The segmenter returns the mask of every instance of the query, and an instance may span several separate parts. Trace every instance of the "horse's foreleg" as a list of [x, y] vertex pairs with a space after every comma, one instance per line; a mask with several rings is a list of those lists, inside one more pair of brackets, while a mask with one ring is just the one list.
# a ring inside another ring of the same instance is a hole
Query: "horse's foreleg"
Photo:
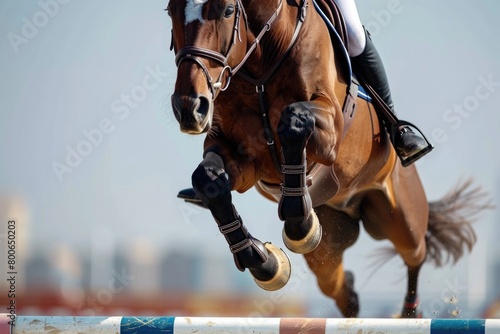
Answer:
[[290, 263], [285, 253], [269, 243], [263, 243], [257, 239], [252, 237], [244, 225], [242, 220], [232, 203], [231, 188], [229, 177], [225, 170], [225, 166], [221, 157], [213, 152], [208, 152], [202, 162], [194, 172], [192, 176], [193, 187], [197, 195], [210, 210], [227, 242], [233, 255], [236, 266], [241, 272], [248, 268], [258, 285], [262, 288], [268, 290], [277, 290], [286, 284], [290, 275]]
[[315, 118], [311, 111], [302, 103], [294, 103], [284, 109], [278, 127], [278, 134], [282, 148], [282, 156], [283, 160], [282, 171], [284, 178], [282, 186], [282, 194], [278, 211], [280, 219], [284, 221], [283, 238], [285, 245], [291, 250], [297, 253], [304, 254], [310, 252], [316, 248], [321, 239], [321, 227], [313, 210], [311, 200], [306, 183], [306, 171], [307, 165], [305, 148], [308, 140], [314, 130], [315, 124]]

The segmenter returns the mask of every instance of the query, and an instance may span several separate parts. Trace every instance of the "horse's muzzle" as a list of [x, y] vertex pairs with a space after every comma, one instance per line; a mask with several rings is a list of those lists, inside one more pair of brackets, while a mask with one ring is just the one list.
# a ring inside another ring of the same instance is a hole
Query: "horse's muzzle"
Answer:
[[186, 96], [181, 96], [178, 94], [174, 93], [171, 98], [172, 108], [175, 116], [180, 125], [180, 130], [185, 133], [192, 134], [199, 134], [207, 132], [211, 126], [213, 111], [213, 104], [211, 100], [204, 95]]

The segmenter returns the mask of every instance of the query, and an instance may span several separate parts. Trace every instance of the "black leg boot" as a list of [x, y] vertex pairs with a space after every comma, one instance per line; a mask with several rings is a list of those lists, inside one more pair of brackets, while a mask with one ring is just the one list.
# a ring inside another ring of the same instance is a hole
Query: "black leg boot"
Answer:
[[[393, 102], [391, 97], [391, 93], [385, 69], [380, 56], [371, 39], [369, 34], [365, 29], [366, 39], [366, 45], [363, 53], [358, 56], [351, 58], [353, 70], [374, 89], [395, 115]], [[415, 133], [408, 125], [398, 124], [393, 125], [389, 122], [385, 121], [386, 126], [393, 144], [398, 154], [403, 162], [407, 162], [405, 166], [416, 160], [432, 149], [432, 147], [420, 133]]]

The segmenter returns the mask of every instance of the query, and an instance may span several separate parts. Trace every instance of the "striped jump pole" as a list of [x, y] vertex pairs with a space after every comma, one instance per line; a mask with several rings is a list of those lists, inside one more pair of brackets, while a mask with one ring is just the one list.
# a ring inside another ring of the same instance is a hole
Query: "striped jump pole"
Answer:
[[0, 328], [0, 334], [31, 334], [35, 333], [60, 334], [92, 333], [97, 334], [158, 334], [162, 333], [177, 334], [227, 334], [231, 333], [266, 334], [321, 334], [326, 333], [355, 334], [382, 333], [391, 334], [421, 334], [478, 333], [500, 334], [500, 319], [351, 319], [315, 318], [249, 318], [227, 317], [136, 317], [124, 316], [102, 317], [42, 316], [17, 316], [13, 324]]

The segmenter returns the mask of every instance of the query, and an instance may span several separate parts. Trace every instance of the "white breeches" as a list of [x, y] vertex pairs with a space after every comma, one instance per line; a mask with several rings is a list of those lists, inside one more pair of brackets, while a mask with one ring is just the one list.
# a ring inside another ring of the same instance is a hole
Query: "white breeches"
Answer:
[[354, 0], [334, 0], [338, 6], [345, 20], [347, 28], [349, 48], [349, 56], [354, 57], [360, 55], [364, 51], [366, 43], [366, 39], [364, 30], [360, 20], [356, 5]]

